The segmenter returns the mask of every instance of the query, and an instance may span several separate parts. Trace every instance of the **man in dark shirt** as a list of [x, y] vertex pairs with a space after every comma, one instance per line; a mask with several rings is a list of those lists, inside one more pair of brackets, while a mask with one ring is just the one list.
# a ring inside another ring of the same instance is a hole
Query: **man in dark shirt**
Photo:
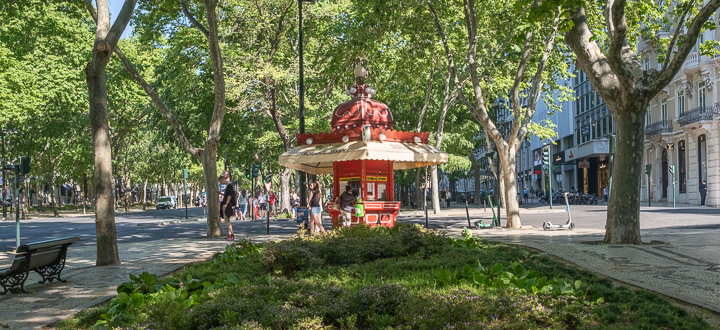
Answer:
[[706, 207], [705, 203], [707, 192], [707, 188], [706, 181], [704, 180], [702, 180], [699, 187], [699, 191], [701, 196], [701, 207]]
[[220, 207], [221, 212], [228, 228], [228, 240], [234, 240], [235, 238], [230, 220], [233, 214], [233, 207], [235, 204], [235, 191], [233, 186], [228, 182], [227, 177], [223, 175], [219, 178], [220, 183], [226, 185], [222, 201]]
[[353, 211], [354, 205], [356, 201], [356, 198], [352, 192], [352, 187], [348, 184], [345, 191], [341, 194], [340, 199], [341, 216], [343, 217], [343, 227], [349, 227], [351, 223], [351, 212]]

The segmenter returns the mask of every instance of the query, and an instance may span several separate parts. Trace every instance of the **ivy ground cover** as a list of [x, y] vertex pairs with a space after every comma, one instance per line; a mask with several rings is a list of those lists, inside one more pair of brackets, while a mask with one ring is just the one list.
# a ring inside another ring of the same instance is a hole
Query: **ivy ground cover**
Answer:
[[118, 288], [119, 296], [108, 304], [88, 310], [56, 326], [67, 329], [105, 328], [140, 329], [709, 329], [709, 324], [653, 293], [616, 286], [610, 281], [528, 249], [483, 241], [466, 231], [461, 239], [447, 238], [441, 233], [415, 226], [399, 224], [393, 229], [358, 227], [346, 228], [313, 238], [297, 238], [262, 244], [240, 241], [209, 261], [190, 265], [180, 274], [160, 280], [148, 273], [135, 276]]

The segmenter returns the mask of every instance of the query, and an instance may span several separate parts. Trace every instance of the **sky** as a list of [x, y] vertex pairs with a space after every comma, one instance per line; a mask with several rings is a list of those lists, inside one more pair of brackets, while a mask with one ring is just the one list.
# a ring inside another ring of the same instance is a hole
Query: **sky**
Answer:
[[[110, 13], [111, 13], [111, 26], [113, 22], [114, 24], [115, 19], [118, 15], [125, 1], [126, 0], [108, 0]], [[122, 39], [123, 38], [129, 37], [133, 30], [133, 24], [132, 19], [127, 26], [125, 30], [122, 35]], [[137, 3], [136, 6], [137, 9]]]

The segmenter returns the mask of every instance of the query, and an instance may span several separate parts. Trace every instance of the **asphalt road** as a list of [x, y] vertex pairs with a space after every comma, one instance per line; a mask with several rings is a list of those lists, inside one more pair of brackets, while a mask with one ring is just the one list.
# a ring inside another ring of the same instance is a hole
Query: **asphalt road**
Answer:
[[[185, 221], [185, 209], [151, 210], [135, 212], [119, 213], [115, 217], [118, 242], [123, 243], [142, 242], [151, 240], [175, 238], [190, 238], [206, 236], [206, 220], [197, 221], [204, 215], [200, 208], [188, 208], [189, 222], [181, 222], [162, 225], [151, 225], [154, 223], [180, 221]], [[21, 243], [71, 236], [80, 236], [81, 241], [74, 244], [85, 245], [96, 245], [95, 218], [91, 215], [74, 217], [33, 219], [20, 221]], [[0, 221], [0, 252], [8, 252], [14, 250], [16, 237], [15, 232], [15, 221]], [[257, 220], [253, 222], [247, 221], [231, 221], [237, 238], [246, 234], [266, 234], [266, 222]], [[296, 222], [285, 220], [279, 221], [270, 221], [270, 231], [274, 234], [290, 234], [296, 231]], [[223, 230], [227, 232], [224, 223]]]
[[[202, 209], [193, 207], [188, 209], [190, 222], [182, 222], [159, 225], [150, 225], [154, 223], [180, 221], [185, 220], [185, 209], [163, 210], [152, 210], [116, 214], [116, 225], [119, 243], [141, 242], [160, 239], [200, 237], [206, 235], [206, 220], [197, 220], [202, 217]], [[674, 208], [663, 206], [648, 207], [641, 207], [641, 230], [643, 234], [663, 235], [689, 231], [714, 231], [720, 229], [720, 210], [713, 208], [699, 208], [695, 206], [681, 206]], [[21, 220], [21, 243], [70, 236], [81, 236], [80, 245], [95, 245], [95, 227], [93, 215], [76, 217]], [[564, 211], [564, 206], [556, 206], [551, 212], [546, 204], [545, 206], [521, 209], [522, 226], [532, 226], [542, 229], [542, 222], [548, 220], [555, 224], [563, 224], [567, 219], [568, 215]], [[606, 207], [602, 205], [596, 206], [571, 206], [571, 214], [577, 229], [605, 229]], [[465, 209], [454, 204], [451, 210], [445, 210], [439, 215], [429, 215], [430, 228], [457, 228], [467, 225]], [[237, 238], [249, 234], [265, 234], [267, 229], [266, 221], [232, 221], [233, 228]], [[15, 221], [0, 221], [0, 252], [9, 252], [15, 249]], [[270, 221], [270, 234], [293, 234], [297, 229], [295, 221], [282, 220]], [[402, 210], [398, 221], [425, 224], [424, 214], [419, 211], [408, 211]], [[488, 224], [492, 218], [490, 209], [475, 208], [470, 211], [472, 222], [482, 219]], [[323, 223], [328, 230], [330, 225], [326, 216]], [[505, 225], [505, 217], [503, 213], [500, 221]], [[225, 224], [222, 229], [226, 232]]]

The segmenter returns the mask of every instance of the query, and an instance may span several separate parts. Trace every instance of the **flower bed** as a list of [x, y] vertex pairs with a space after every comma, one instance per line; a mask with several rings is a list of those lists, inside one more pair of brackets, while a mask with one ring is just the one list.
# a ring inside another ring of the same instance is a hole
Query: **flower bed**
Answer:
[[119, 327], [126, 329], [398, 329], [564, 329], [587, 328], [642, 329], [706, 329], [710, 325], [652, 293], [613, 286], [612, 282], [525, 248], [484, 242], [466, 232], [463, 239], [450, 239], [439, 233], [408, 225], [399, 224], [394, 228], [351, 227], [333, 231], [318, 238], [298, 238], [263, 244], [240, 241], [210, 261], [191, 265], [179, 275], [157, 281], [151, 274], [144, 274], [119, 287], [120, 296], [107, 305], [86, 311], [72, 319], [59, 323], [59, 328]]

